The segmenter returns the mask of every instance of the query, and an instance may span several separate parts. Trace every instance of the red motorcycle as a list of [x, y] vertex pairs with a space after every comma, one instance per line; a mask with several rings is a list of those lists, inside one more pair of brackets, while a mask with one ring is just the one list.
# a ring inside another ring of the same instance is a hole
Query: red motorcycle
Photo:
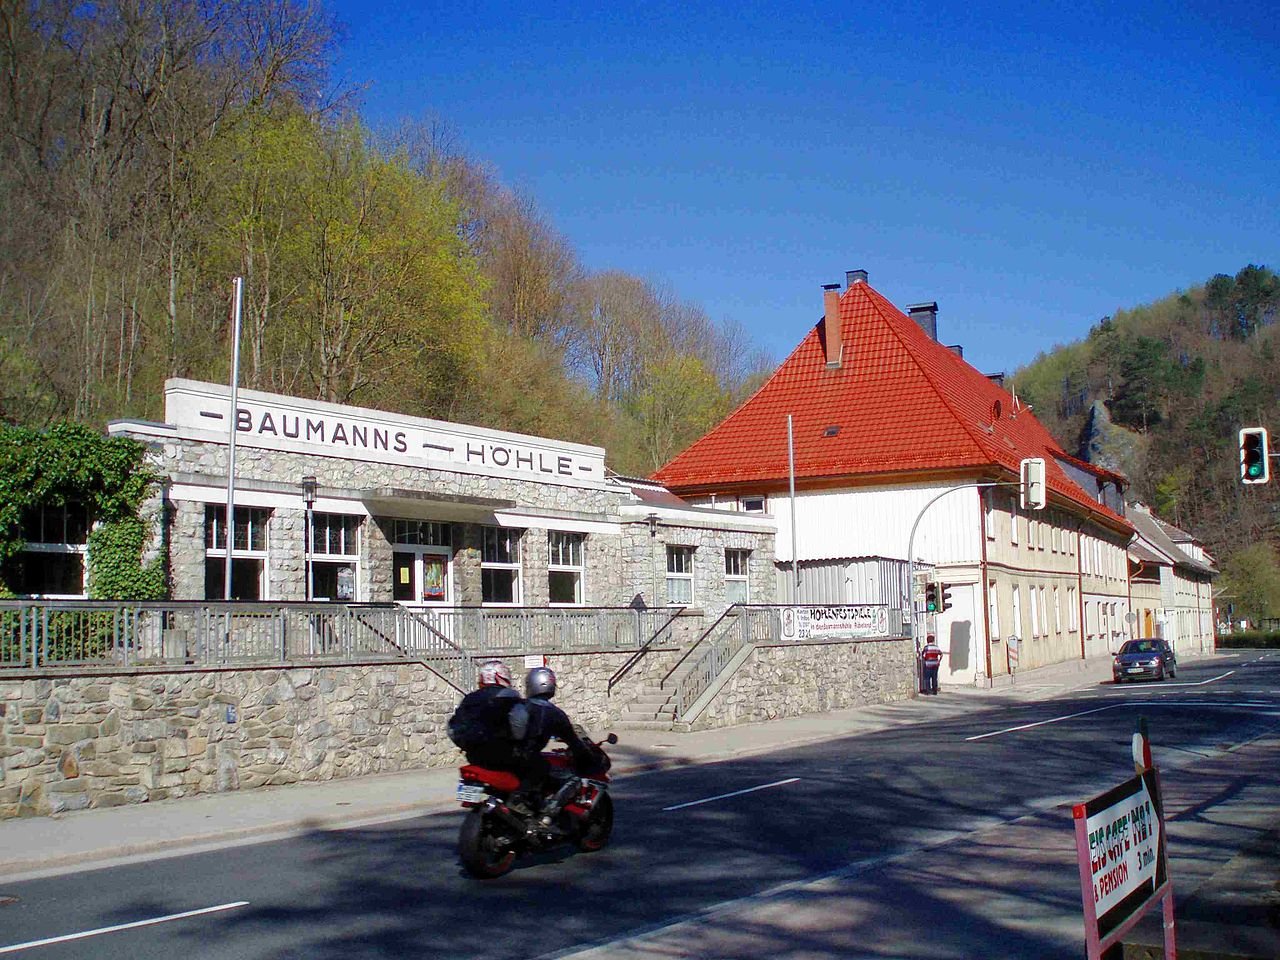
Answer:
[[460, 829], [458, 851], [463, 867], [473, 876], [484, 879], [498, 878], [510, 871], [518, 857], [564, 843], [571, 843], [584, 852], [598, 851], [608, 845], [613, 825], [613, 808], [609, 790], [609, 758], [601, 746], [618, 742], [614, 733], [601, 742], [584, 740], [598, 756], [591, 769], [574, 769], [573, 760], [566, 749], [544, 753], [553, 769], [576, 774], [581, 779], [577, 794], [564, 805], [550, 825], [543, 824], [536, 815], [522, 813], [509, 806], [509, 798], [519, 787], [519, 778], [516, 774], [473, 765], [461, 766], [456, 797], [468, 813]]

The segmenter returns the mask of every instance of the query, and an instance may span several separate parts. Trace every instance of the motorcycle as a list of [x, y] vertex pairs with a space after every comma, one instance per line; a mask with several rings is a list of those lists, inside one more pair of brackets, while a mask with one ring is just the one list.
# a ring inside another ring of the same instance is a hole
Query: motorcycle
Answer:
[[509, 798], [520, 786], [517, 774], [469, 764], [461, 767], [456, 799], [468, 812], [459, 831], [458, 852], [464, 869], [473, 876], [484, 879], [498, 878], [511, 870], [518, 857], [568, 842], [584, 853], [602, 850], [609, 841], [613, 824], [613, 806], [609, 791], [609, 758], [601, 746], [619, 742], [612, 732], [602, 741], [585, 741], [599, 757], [594, 769], [574, 769], [573, 759], [565, 749], [543, 753], [553, 769], [576, 775], [580, 781], [576, 794], [564, 804], [550, 825], [543, 825], [536, 814], [526, 814], [510, 807]]

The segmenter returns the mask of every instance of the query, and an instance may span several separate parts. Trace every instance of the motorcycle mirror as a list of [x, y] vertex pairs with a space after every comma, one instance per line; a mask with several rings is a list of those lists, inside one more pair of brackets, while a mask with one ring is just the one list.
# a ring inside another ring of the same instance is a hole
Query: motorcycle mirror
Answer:
[[614, 733], [610, 733], [606, 738], [606, 742], [610, 744], [610, 745], [618, 743], [618, 736]]

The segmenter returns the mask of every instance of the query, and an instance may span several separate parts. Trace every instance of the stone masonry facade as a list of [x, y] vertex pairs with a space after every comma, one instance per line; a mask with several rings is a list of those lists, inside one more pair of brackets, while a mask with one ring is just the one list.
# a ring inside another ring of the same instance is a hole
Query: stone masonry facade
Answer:
[[[428, 669], [408, 662], [387, 664], [0, 680], [0, 819], [137, 803], [211, 793], [456, 764], [462, 759], [445, 732], [445, 725], [461, 695]], [[666, 673], [680, 652], [674, 646], [652, 650], [609, 692], [608, 681], [630, 654], [607, 653], [555, 656], [550, 661], [561, 679], [557, 701], [590, 732], [602, 737], [637, 692]]]

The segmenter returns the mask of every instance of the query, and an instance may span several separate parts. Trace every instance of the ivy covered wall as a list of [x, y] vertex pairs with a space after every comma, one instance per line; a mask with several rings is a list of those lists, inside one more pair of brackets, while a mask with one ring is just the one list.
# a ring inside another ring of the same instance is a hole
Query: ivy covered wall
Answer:
[[84, 507], [90, 524], [86, 573], [87, 591], [91, 599], [118, 600], [158, 600], [167, 597], [166, 566], [162, 551], [144, 563], [144, 554], [153, 531], [140, 515], [140, 508], [159, 479], [144, 463], [145, 445], [130, 438], [105, 436], [82, 425], [63, 422], [42, 432], [22, 427], [0, 426], [0, 596], [14, 596], [17, 585], [14, 581], [17, 560], [25, 545], [24, 518], [39, 507]]

